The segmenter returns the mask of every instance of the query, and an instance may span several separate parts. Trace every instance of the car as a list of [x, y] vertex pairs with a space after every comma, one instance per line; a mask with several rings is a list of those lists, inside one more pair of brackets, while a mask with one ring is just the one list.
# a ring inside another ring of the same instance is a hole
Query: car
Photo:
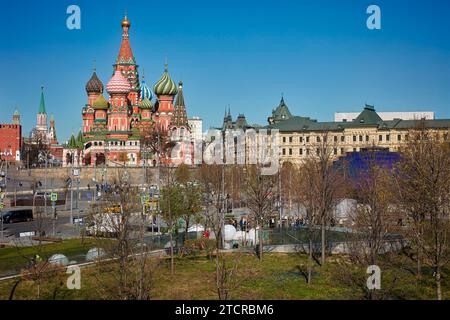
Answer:
[[3, 223], [7, 224], [21, 222], [25, 222], [32, 221], [33, 219], [33, 213], [32, 209], [23, 209], [19, 210], [13, 210], [5, 212], [1, 215], [1, 219], [3, 220]]
[[49, 193], [45, 192], [44, 192], [39, 191], [35, 193], [35, 197], [38, 198], [49, 198]]

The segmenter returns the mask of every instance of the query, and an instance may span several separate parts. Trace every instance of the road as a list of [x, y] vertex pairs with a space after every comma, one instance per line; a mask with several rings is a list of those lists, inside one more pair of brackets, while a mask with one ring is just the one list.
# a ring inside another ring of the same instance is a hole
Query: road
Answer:
[[[35, 231], [37, 236], [39, 230], [43, 230], [46, 236], [53, 236], [53, 225], [52, 208], [48, 207], [47, 216], [43, 212], [42, 218], [34, 217], [35, 221], [9, 224], [4, 224], [4, 233], [5, 241], [11, 240], [20, 236], [20, 233], [31, 232]], [[79, 234], [79, 230], [77, 225], [70, 225], [70, 211], [64, 210], [64, 206], [58, 206], [57, 211], [58, 216], [55, 220], [55, 237], [68, 238], [80, 235]], [[73, 216], [75, 219], [79, 217], [82, 218], [88, 214], [84, 210], [80, 210], [79, 214], [77, 210], [73, 210]], [[83, 208], [87, 207], [86, 202], [81, 202]], [[1, 232], [0, 234], [0, 242], [1, 240]]]

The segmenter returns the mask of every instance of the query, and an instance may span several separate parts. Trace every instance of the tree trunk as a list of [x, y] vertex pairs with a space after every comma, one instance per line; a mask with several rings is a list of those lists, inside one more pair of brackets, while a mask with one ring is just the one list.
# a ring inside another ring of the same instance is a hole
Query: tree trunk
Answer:
[[437, 266], [436, 269], [435, 280], [436, 284], [436, 288], [437, 300], [442, 300], [441, 280], [441, 270], [440, 266]]
[[173, 241], [173, 237], [172, 228], [171, 228], [169, 233], [170, 237], [170, 247], [171, 263], [170, 262], [171, 275], [175, 274], [174, 273], [174, 252]]
[[421, 276], [422, 267], [421, 263], [422, 255], [420, 246], [418, 246], [417, 251], [417, 276], [420, 280]]
[[313, 251], [313, 246], [311, 236], [310, 237], [309, 242], [308, 259], [308, 277], [307, 281], [308, 285], [311, 283], [312, 277], [312, 272], [313, 254], [312, 249]]
[[263, 232], [262, 234], [263, 229], [261, 225], [259, 232], [258, 231], [259, 241], [259, 260], [262, 261], [263, 257]]
[[321, 261], [322, 267], [325, 263], [326, 253], [326, 244], [325, 221], [325, 217], [322, 217], [321, 230]]
[[219, 300], [222, 300], [222, 297], [220, 285], [219, 262], [219, 243], [217, 243], [216, 250], [216, 284], [218, 296]]

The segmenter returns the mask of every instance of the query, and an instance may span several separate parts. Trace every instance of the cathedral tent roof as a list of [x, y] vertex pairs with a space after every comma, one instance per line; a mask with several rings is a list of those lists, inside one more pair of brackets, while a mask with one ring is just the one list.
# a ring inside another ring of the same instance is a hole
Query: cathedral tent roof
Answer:
[[180, 80], [178, 92], [174, 108], [174, 113], [173, 118], [171, 123], [176, 126], [183, 126], [188, 127], [187, 113], [186, 112], [184, 97], [183, 92], [183, 84]]
[[38, 114], [46, 114], [45, 100], [44, 97], [44, 89], [45, 88], [41, 87], [41, 96], [39, 108]]

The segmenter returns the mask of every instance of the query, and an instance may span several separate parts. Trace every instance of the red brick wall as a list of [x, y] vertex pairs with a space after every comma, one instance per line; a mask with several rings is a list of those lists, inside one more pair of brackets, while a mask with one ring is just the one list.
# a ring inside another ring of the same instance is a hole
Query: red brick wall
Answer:
[[0, 155], [2, 160], [15, 161], [16, 151], [21, 151], [22, 145], [22, 129], [21, 125], [5, 124], [0, 124]]
[[62, 161], [63, 159], [63, 149], [65, 149], [61, 146], [49, 146], [49, 151], [52, 156], [56, 159]]

